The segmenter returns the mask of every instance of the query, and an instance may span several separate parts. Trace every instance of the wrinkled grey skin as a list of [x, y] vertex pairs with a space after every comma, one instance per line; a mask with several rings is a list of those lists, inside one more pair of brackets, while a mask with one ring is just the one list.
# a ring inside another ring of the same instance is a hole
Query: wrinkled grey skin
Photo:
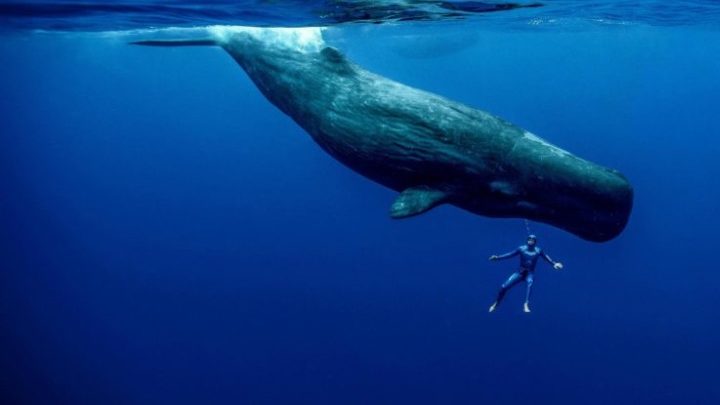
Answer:
[[420, 214], [439, 204], [448, 203], [473, 213], [491, 217], [519, 217], [546, 223], [568, 231], [586, 240], [601, 242], [614, 238], [625, 228], [632, 206], [633, 190], [626, 178], [618, 172], [579, 158], [546, 142], [524, 130], [495, 116], [433, 94], [409, 87], [372, 73], [349, 61], [336, 49], [322, 45], [315, 50], [300, 50], [254, 34], [240, 31], [209, 40], [176, 42], [144, 41], [144, 45], [220, 45], [239, 63], [266, 98], [306, 130], [323, 149], [348, 167], [366, 177], [401, 193], [391, 208], [391, 217], [402, 218]]

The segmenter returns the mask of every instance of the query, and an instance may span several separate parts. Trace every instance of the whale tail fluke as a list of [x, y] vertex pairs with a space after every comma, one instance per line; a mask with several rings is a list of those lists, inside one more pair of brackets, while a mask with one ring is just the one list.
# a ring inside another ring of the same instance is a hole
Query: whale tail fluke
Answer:
[[131, 45], [151, 46], [164, 47], [196, 46], [214, 46], [218, 45], [217, 40], [210, 38], [204, 38], [202, 39], [173, 39], [151, 40], [142, 40], [130, 42]]

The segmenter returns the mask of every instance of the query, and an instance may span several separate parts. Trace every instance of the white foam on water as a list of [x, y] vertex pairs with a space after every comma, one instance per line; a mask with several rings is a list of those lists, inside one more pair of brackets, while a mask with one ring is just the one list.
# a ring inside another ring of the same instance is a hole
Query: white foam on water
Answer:
[[262, 42], [292, 49], [305, 53], [320, 52], [325, 46], [325, 42], [322, 35], [324, 28], [320, 27], [302, 27], [298, 28], [280, 27], [268, 27], [224, 26], [209, 26], [206, 31], [219, 41], [224, 42], [230, 40], [234, 34], [241, 33], [245, 33]]

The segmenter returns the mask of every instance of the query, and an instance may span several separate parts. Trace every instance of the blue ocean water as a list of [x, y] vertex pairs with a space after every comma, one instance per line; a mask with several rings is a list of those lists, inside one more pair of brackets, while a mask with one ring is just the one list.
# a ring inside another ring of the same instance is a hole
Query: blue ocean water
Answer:
[[[720, 371], [719, 273], [715, 261], [718, 230], [719, 176], [720, 35], [716, 2], [549, 1], [538, 7], [489, 12], [478, 2], [386, 2], [290, 2], [162, 2], [132, 2], [128, 12], [116, 12], [93, 2], [0, 2], [0, 187], [0, 402], [4, 404], [306, 403], [671, 404], [711, 404], [720, 401], [716, 377]], [[635, 188], [635, 205], [626, 231], [610, 243], [594, 244], [543, 224], [530, 223], [542, 247], [566, 266], [560, 273], [541, 263], [536, 276], [532, 315], [521, 313], [522, 287], [513, 290], [497, 313], [486, 313], [500, 283], [516, 268], [513, 262], [488, 263], [487, 256], [509, 250], [523, 242], [526, 232], [523, 220], [482, 218], [446, 205], [415, 218], [395, 222], [386, 215], [396, 193], [355, 174], [324, 153], [303, 130], [269, 103], [228, 55], [216, 48], [146, 48], [127, 46], [128, 40], [158, 34], [146, 28], [224, 23], [251, 25], [327, 25], [326, 38], [362, 66], [390, 78], [497, 114], [580, 156], [624, 172]], [[327, 22], [328, 7], [346, 17]], [[193, 12], [172, 13], [170, 6]]]

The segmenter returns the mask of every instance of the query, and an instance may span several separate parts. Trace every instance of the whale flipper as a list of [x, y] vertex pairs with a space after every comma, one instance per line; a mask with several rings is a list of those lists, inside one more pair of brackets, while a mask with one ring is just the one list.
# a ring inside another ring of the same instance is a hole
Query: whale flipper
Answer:
[[390, 211], [390, 217], [397, 219], [405, 218], [421, 214], [444, 202], [447, 196], [445, 192], [426, 186], [418, 186], [405, 189], [397, 198], [392, 205]]

